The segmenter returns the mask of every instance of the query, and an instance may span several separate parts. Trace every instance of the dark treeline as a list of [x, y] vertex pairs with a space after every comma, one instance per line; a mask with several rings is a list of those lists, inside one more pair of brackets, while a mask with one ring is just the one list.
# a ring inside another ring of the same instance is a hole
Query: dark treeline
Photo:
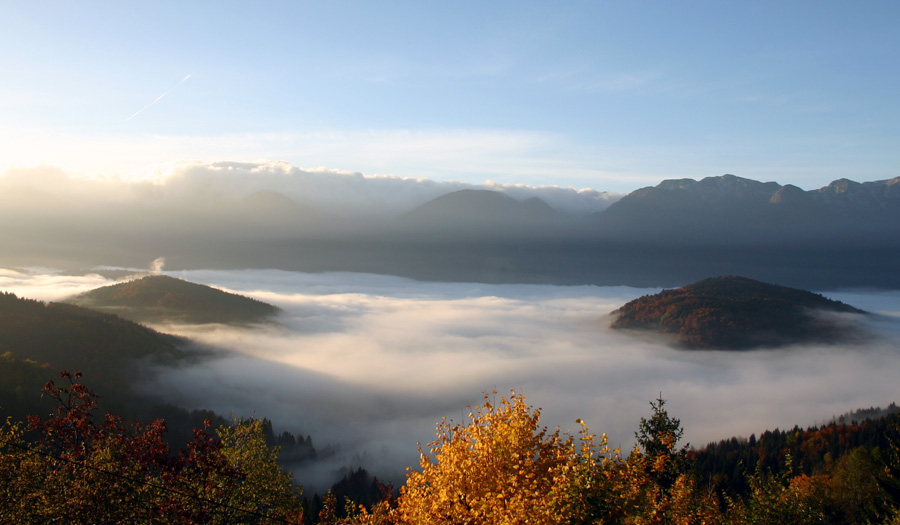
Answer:
[[361, 505], [368, 509], [372, 509], [378, 504], [397, 495], [392, 486], [381, 483], [365, 469], [359, 467], [354, 469], [343, 469], [344, 476], [324, 494], [315, 493], [310, 497], [304, 497], [304, 524], [312, 525], [320, 522], [319, 516], [333, 511], [334, 517], [346, 519], [353, 514], [352, 508]]
[[[0, 493], [0, 521], [41, 524], [65, 515], [75, 522], [145, 523], [167, 521], [222, 523], [279, 521], [329, 524], [498, 523], [520, 522], [549, 523], [900, 523], [900, 415], [768, 432], [745, 439], [730, 438], [691, 452], [678, 444], [683, 432], [678, 420], [668, 415], [663, 398], [651, 403], [651, 417], [641, 420], [635, 449], [626, 454], [608, 449], [605, 440], [584, 428], [574, 437], [540, 427], [540, 413], [515, 394], [470, 409], [469, 424], [438, 423], [438, 439], [422, 448], [421, 464], [413, 466], [399, 492], [380, 485], [372, 474], [360, 469], [344, 471], [344, 478], [327, 494], [301, 498], [301, 484], [283, 471], [283, 464], [317, 460], [331, 453], [328, 447], [317, 451], [309, 434], [276, 433], [270, 420], [229, 420], [212, 413], [141, 401], [132, 391], [134, 365], [142, 359], [167, 364], [190, 358], [174, 339], [117, 317], [69, 305], [47, 304], [2, 293], [0, 305], [0, 405], [6, 418], [0, 425], [0, 476], [7, 490]], [[63, 374], [58, 384], [44, 384], [56, 376], [57, 362], [74, 363], [83, 350], [85, 365], [104, 387], [102, 398], [79, 383], [80, 374]], [[879, 414], [879, 409], [869, 409], [850, 414]]]
[[[0, 414], [23, 422], [28, 415], [46, 416], [55, 410], [55, 405], [44, 396], [36, 395], [44, 384], [58, 376], [60, 370], [79, 369], [103, 395], [96, 400], [102, 410], [122, 415], [127, 419], [148, 424], [157, 419], [165, 420], [167, 426], [166, 441], [175, 448], [182, 447], [193, 438], [193, 430], [208, 420], [215, 426], [226, 425], [228, 418], [209, 410], [189, 410], [166, 403], [161, 403], [135, 389], [137, 382], [158, 371], [147, 364], [170, 366], [202, 358], [203, 349], [196, 350], [189, 341], [161, 333], [118, 316], [64, 303], [46, 302], [18, 297], [14, 294], [0, 292]], [[310, 436], [295, 435], [285, 431], [276, 437], [270, 421], [265, 421], [264, 430], [268, 444], [282, 446], [282, 463], [297, 463], [334, 454], [329, 445], [317, 452]]]
[[723, 490], [732, 495], [744, 496], [750, 488], [750, 478], [758, 468], [765, 472], [780, 472], [790, 457], [791, 474], [812, 476], [831, 472], [846, 456], [863, 451], [874, 458], [882, 458], [895, 443], [900, 443], [899, 423], [900, 417], [895, 413], [881, 417], [845, 424], [831, 423], [821, 426], [812, 426], [805, 429], [796, 426], [789, 430], [774, 429], [746, 438], [733, 437], [709, 444], [702, 448], [689, 453], [694, 469], [701, 478], [708, 481], [716, 490]]
[[891, 402], [886, 408], [876, 407], [863, 408], [851, 411], [833, 418], [833, 422], [844, 425], [855, 425], [859, 422], [869, 420], [881, 418], [900, 412], [900, 407], [895, 402]]
[[768, 431], [748, 439], [730, 438], [693, 451], [678, 444], [684, 432], [679, 420], [668, 414], [663, 398], [651, 403], [651, 415], [640, 420], [635, 449], [626, 455], [608, 449], [605, 436], [597, 437], [584, 426], [575, 437], [540, 427], [540, 413], [516, 393], [495, 402], [487, 394], [483, 404], [472, 408], [469, 423], [438, 423], [437, 439], [423, 448], [420, 464], [411, 470], [399, 491], [383, 485], [363, 469], [349, 469], [327, 494], [302, 498], [302, 480], [293, 480], [278, 464], [279, 444], [286, 445], [285, 454], [315, 454], [310, 437], [274, 433], [271, 422], [257, 419], [233, 420], [217, 426], [207, 418], [181, 450], [165, 444], [167, 423], [131, 424], [114, 414], [100, 415], [96, 394], [80, 383], [80, 374], [62, 373], [59, 381], [45, 384], [44, 395], [59, 405], [49, 416], [29, 416], [25, 424], [7, 420], [0, 428], [0, 470], [7, 487], [0, 495], [0, 519], [24, 523], [47, 522], [64, 515], [75, 521], [147, 523], [165, 521], [219, 523], [391, 524], [448, 523], [542, 523], [555, 524], [618, 523], [753, 524], [764, 523], [897, 523], [900, 518], [900, 414], [852, 424]]

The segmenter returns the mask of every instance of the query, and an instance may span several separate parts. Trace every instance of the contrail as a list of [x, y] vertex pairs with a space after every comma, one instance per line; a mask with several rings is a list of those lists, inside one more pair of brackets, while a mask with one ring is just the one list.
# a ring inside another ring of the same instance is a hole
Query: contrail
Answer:
[[171, 88], [160, 95], [149, 104], [125, 119], [126, 122], [132, 119], [156, 103], [164, 97], [170, 92], [179, 86], [191, 77], [192, 74], [187, 74], [184, 78]]

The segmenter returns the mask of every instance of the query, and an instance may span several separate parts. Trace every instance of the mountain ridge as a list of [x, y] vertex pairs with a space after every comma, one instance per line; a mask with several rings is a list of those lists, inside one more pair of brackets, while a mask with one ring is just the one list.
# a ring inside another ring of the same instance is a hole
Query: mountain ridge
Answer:
[[860, 183], [841, 178], [822, 188], [806, 191], [792, 185], [784, 185], [774, 182], [761, 182], [726, 174], [697, 181], [690, 179], [665, 180], [656, 186], [641, 188], [627, 195], [603, 211], [595, 214], [593, 223], [599, 235], [617, 238], [630, 238], [657, 241], [725, 242], [730, 243], [840, 243], [879, 242], [900, 233], [900, 178]]
[[361, 219], [344, 209], [367, 198], [363, 195], [347, 195], [347, 207], [318, 208], [276, 192], [249, 194], [243, 204], [220, 199], [186, 210], [187, 202], [154, 201], [154, 205], [99, 207], [87, 213], [63, 215], [61, 211], [0, 209], [1, 266], [11, 267], [49, 267], [67, 270], [100, 266], [141, 267], [163, 255], [170, 269], [231, 268], [265, 268], [306, 272], [341, 271], [395, 275], [422, 280], [467, 282], [671, 286], [713, 275], [736, 274], [805, 288], [876, 287], [900, 289], [900, 178], [858, 183], [841, 178], [822, 188], [807, 191], [791, 185], [726, 175], [699, 179], [673, 179], [633, 191], [598, 214], [553, 212], [544, 201], [505, 198], [512, 192], [487, 190], [444, 194], [407, 213], [408, 208], [382, 209], [377, 218]]

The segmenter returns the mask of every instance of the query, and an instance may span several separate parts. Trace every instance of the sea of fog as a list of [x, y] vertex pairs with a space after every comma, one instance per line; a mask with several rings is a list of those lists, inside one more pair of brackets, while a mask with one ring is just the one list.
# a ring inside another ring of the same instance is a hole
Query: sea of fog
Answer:
[[[512, 285], [420, 282], [396, 277], [346, 273], [311, 274], [270, 270], [213, 271], [201, 270], [164, 273], [263, 300], [284, 309], [277, 325], [250, 329], [219, 326], [156, 325], [160, 329], [229, 351], [194, 365], [165, 371], [143, 389], [186, 408], [207, 408], [240, 416], [254, 415], [272, 419], [276, 430], [311, 435], [318, 449], [329, 443], [339, 448], [332, 461], [319, 464], [316, 472], [295, 471], [298, 479], [323, 480], [339, 466], [363, 466], [384, 478], [402, 480], [403, 468], [417, 463], [417, 442], [428, 443], [434, 436], [435, 424], [444, 417], [460, 422], [486, 392], [494, 399], [515, 389], [543, 411], [544, 424], [576, 432], [575, 418], [584, 418], [592, 432], [609, 434], [611, 446], [630, 447], [640, 418], [649, 414], [649, 401], [662, 395], [672, 416], [682, 419], [686, 441], [698, 446], [735, 435], [746, 436], [769, 429], [813, 425], [856, 408], [883, 405], [900, 400], [896, 377], [900, 362], [900, 291], [842, 291], [823, 294], [877, 314], [869, 323], [877, 337], [857, 344], [835, 346], [821, 345], [743, 352], [678, 351], [652, 338], [641, 339], [608, 329], [609, 312], [634, 298], [660, 290], [623, 287]], [[98, 275], [69, 276], [34, 268], [30, 272], [0, 270], [0, 289], [25, 297], [52, 301], [113, 282]]]

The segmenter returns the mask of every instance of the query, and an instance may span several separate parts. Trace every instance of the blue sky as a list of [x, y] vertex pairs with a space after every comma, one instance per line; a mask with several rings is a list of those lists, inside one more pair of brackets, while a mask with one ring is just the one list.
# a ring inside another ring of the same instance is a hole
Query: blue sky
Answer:
[[625, 192], [669, 178], [699, 178], [726, 173], [813, 189], [841, 177], [862, 181], [900, 176], [900, 2], [253, 2], [0, 2], [0, 168], [52, 164], [75, 174], [128, 176], [150, 165], [177, 160], [282, 160], [304, 168], [323, 166], [357, 172], [447, 180], [568, 186]]

